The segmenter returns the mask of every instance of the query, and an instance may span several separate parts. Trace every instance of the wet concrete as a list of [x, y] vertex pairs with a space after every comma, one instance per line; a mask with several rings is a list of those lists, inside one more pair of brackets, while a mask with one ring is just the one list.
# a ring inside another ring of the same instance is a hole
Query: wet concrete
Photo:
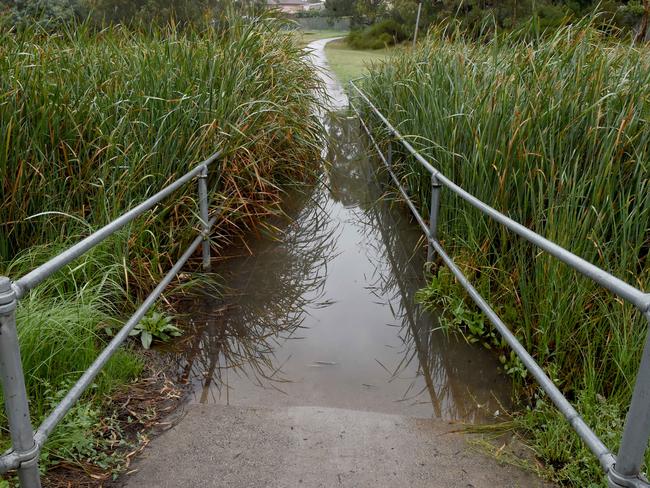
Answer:
[[406, 418], [402, 416], [318, 407], [296, 407], [269, 409], [199, 405], [191, 408], [185, 420], [163, 437], [155, 441], [153, 449], [145, 451], [146, 461], [137, 463], [139, 471], [131, 477], [128, 485], [146, 488], [161, 487], [296, 488], [300, 487], [319, 488], [343, 487], [354, 488], [453, 488], [533, 488], [546, 486], [531, 475], [508, 465], [501, 465], [467, 446], [466, 437], [438, 422]]
[[[247, 236], [245, 243], [232, 249], [217, 265], [224, 295], [207, 293], [185, 308], [193, 333], [186, 335], [176, 356], [180, 379], [189, 383], [192, 392], [186, 418], [148, 448], [127, 486], [269, 486], [273, 487], [320, 486], [381, 487], [385, 486], [440, 487], [539, 486], [535, 478], [468, 450], [464, 438], [450, 422], [492, 422], [508, 401], [509, 386], [492, 354], [438, 331], [436, 317], [417, 306], [414, 293], [425, 284], [423, 273], [425, 252], [420, 232], [401, 206], [393, 202], [360, 135], [358, 120], [331, 113], [324, 118], [329, 134], [321, 183], [304, 194], [287, 198], [287, 214], [292, 218], [277, 221], [277, 233], [266, 237]], [[317, 41], [317, 58], [323, 67], [322, 41]], [[346, 101], [336, 94], [334, 104]]]
[[331, 111], [343, 109], [347, 106], [347, 96], [343, 88], [329, 67], [324, 51], [326, 44], [342, 37], [334, 37], [315, 41], [309, 44], [307, 47], [311, 60], [324, 84], [326, 92], [329, 98], [326, 104]]

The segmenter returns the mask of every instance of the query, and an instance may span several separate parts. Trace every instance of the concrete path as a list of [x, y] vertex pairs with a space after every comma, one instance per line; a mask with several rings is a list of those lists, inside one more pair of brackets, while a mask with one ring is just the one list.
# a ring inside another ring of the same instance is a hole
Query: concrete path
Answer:
[[337, 110], [345, 108], [349, 102], [345, 91], [334, 74], [329, 68], [329, 64], [325, 54], [325, 46], [330, 42], [340, 39], [342, 37], [333, 37], [314, 41], [308, 44], [307, 49], [310, 55], [311, 62], [315, 66], [317, 73], [323, 82], [327, 93], [330, 99], [325, 103], [328, 109], [333, 110]]
[[403, 487], [421, 488], [475, 487], [531, 488], [546, 486], [533, 476], [510, 466], [504, 466], [470, 448], [463, 435], [453, 432], [457, 426], [425, 419], [414, 419], [396, 415], [318, 407], [295, 407], [271, 409], [251, 409], [214, 405], [197, 405], [189, 408], [186, 417], [170, 431], [154, 440], [134, 467], [137, 471], [128, 478], [127, 487], [201, 487], [246, 488], [255, 487], [286, 488], [303, 487], [314, 488], [345, 487], [364, 488]]

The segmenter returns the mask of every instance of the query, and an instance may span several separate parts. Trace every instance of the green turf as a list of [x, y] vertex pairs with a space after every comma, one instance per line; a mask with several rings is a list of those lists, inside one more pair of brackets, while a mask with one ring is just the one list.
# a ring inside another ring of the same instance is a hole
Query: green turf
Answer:
[[365, 74], [370, 65], [382, 62], [390, 57], [391, 53], [395, 52], [396, 48], [383, 49], [379, 50], [357, 50], [349, 47], [344, 39], [329, 42], [326, 46], [325, 51], [328, 62], [332, 70], [342, 84], [346, 84], [350, 80]]
[[347, 36], [349, 31], [332, 30], [326, 29], [328, 30], [299, 30], [295, 31], [298, 41], [301, 45], [305, 46], [311, 42], [322, 39]]

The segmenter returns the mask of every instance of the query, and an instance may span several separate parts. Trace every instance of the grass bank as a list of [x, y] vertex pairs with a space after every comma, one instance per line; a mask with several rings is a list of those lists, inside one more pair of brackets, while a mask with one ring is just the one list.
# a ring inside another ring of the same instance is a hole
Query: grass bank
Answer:
[[294, 31], [297, 41], [301, 46], [306, 46], [310, 43], [314, 41], [324, 39], [338, 37], [344, 37], [348, 35], [348, 31], [343, 31], [330, 29], [324, 30], [305, 30], [299, 29]]
[[326, 44], [325, 51], [329, 66], [340, 82], [345, 86], [350, 80], [366, 74], [373, 65], [377, 64], [389, 59], [394, 50], [400, 48], [390, 48], [374, 50], [361, 50], [350, 47], [345, 39], [339, 39]]
[[[158, 28], [141, 31], [112, 26], [97, 32], [85, 24], [64, 26], [52, 33], [33, 27], [16, 31], [3, 22], [0, 32], [0, 171], [3, 198], [0, 204], [0, 273], [16, 278], [153, 194], [219, 148], [225, 152], [208, 182], [213, 212], [222, 209], [212, 241], [216, 252], [235, 232], [255, 226], [262, 217], [277, 211], [283, 185], [303, 180], [318, 157], [321, 128], [314, 114], [319, 83], [293, 38], [277, 21], [262, 19], [254, 23], [229, 21], [227, 30]], [[195, 185], [190, 185], [53, 277], [22, 301], [18, 311], [20, 340], [34, 423], [39, 421], [94, 358], [120, 322], [184, 250], [198, 226]], [[102, 405], [108, 394], [138, 375], [144, 366], [138, 355], [127, 349], [112, 360], [85, 398], [49, 441], [43, 461], [88, 462], [110, 465], [101, 455], [102, 439], [94, 434], [102, 416]], [[6, 423], [2, 418], [0, 444], [7, 446]]]
[[[642, 289], [648, 289], [650, 233], [650, 132], [646, 126], [650, 110], [650, 59], [646, 49], [610, 43], [586, 23], [561, 29], [551, 37], [525, 44], [514, 37], [474, 43], [436, 31], [416, 52], [403, 54], [371, 72], [362, 85], [383, 112], [443, 173], [485, 202], [533, 230]], [[439, 239], [469, 277], [610, 448], [616, 452], [647, 328], [639, 313], [566, 266], [513, 235], [443, 189]], [[559, 482], [575, 486], [601, 486], [602, 475], [595, 460], [467, 298], [448, 271], [439, 268], [421, 297], [427, 304], [445, 309], [448, 328], [460, 330], [470, 339], [498, 351], [506, 371], [514, 377], [525, 408], [516, 415], [517, 424], [546, 466], [546, 473]], [[426, 219], [430, 192], [430, 176], [417, 163], [403, 155], [398, 165], [400, 177], [419, 201]]]

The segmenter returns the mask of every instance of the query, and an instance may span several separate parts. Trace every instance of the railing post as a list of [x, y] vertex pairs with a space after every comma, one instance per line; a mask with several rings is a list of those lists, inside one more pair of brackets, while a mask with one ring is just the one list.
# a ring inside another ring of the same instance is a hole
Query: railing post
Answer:
[[[433, 240], [437, 239], [437, 233], [439, 209], [440, 193], [441, 185], [434, 173], [431, 178], [431, 187], [432, 187], [430, 208], [429, 231], [429, 238]], [[428, 242], [428, 247], [427, 262], [432, 262], [434, 250], [430, 242]]]
[[417, 47], [416, 46], [419, 27], [421, 11], [422, 4], [421, 0], [418, 4], [418, 7], [416, 21], [414, 35], [413, 44], [413, 48]]
[[207, 166], [204, 165], [198, 177], [199, 201], [203, 237], [202, 250], [202, 265], [204, 271], [209, 271], [211, 267], [210, 256], [209, 227], [208, 220], [209, 222], [208, 198], [207, 185], [208, 171]]
[[645, 315], [648, 321], [648, 328], [643, 352], [628, 413], [616, 462], [608, 474], [609, 485], [613, 488], [650, 486], [640, 475], [641, 467], [643, 466], [645, 453], [650, 435], [650, 311], [646, 311]]
[[386, 162], [389, 168], [392, 169], [393, 157], [393, 143], [391, 138], [389, 138], [387, 144], [386, 157], [385, 155], [386, 161]]
[[13, 451], [26, 458], [17, 469], [21, 488], [40, 488], [41, 484], [38, 466], [39, 451], [35, 445], [33, 429], [31, 423], [16, 326], [16, 314], [17, 300], [9, 278], [0, 276], [0, 378], [2, 385], [5, 407], [10, 433]]

